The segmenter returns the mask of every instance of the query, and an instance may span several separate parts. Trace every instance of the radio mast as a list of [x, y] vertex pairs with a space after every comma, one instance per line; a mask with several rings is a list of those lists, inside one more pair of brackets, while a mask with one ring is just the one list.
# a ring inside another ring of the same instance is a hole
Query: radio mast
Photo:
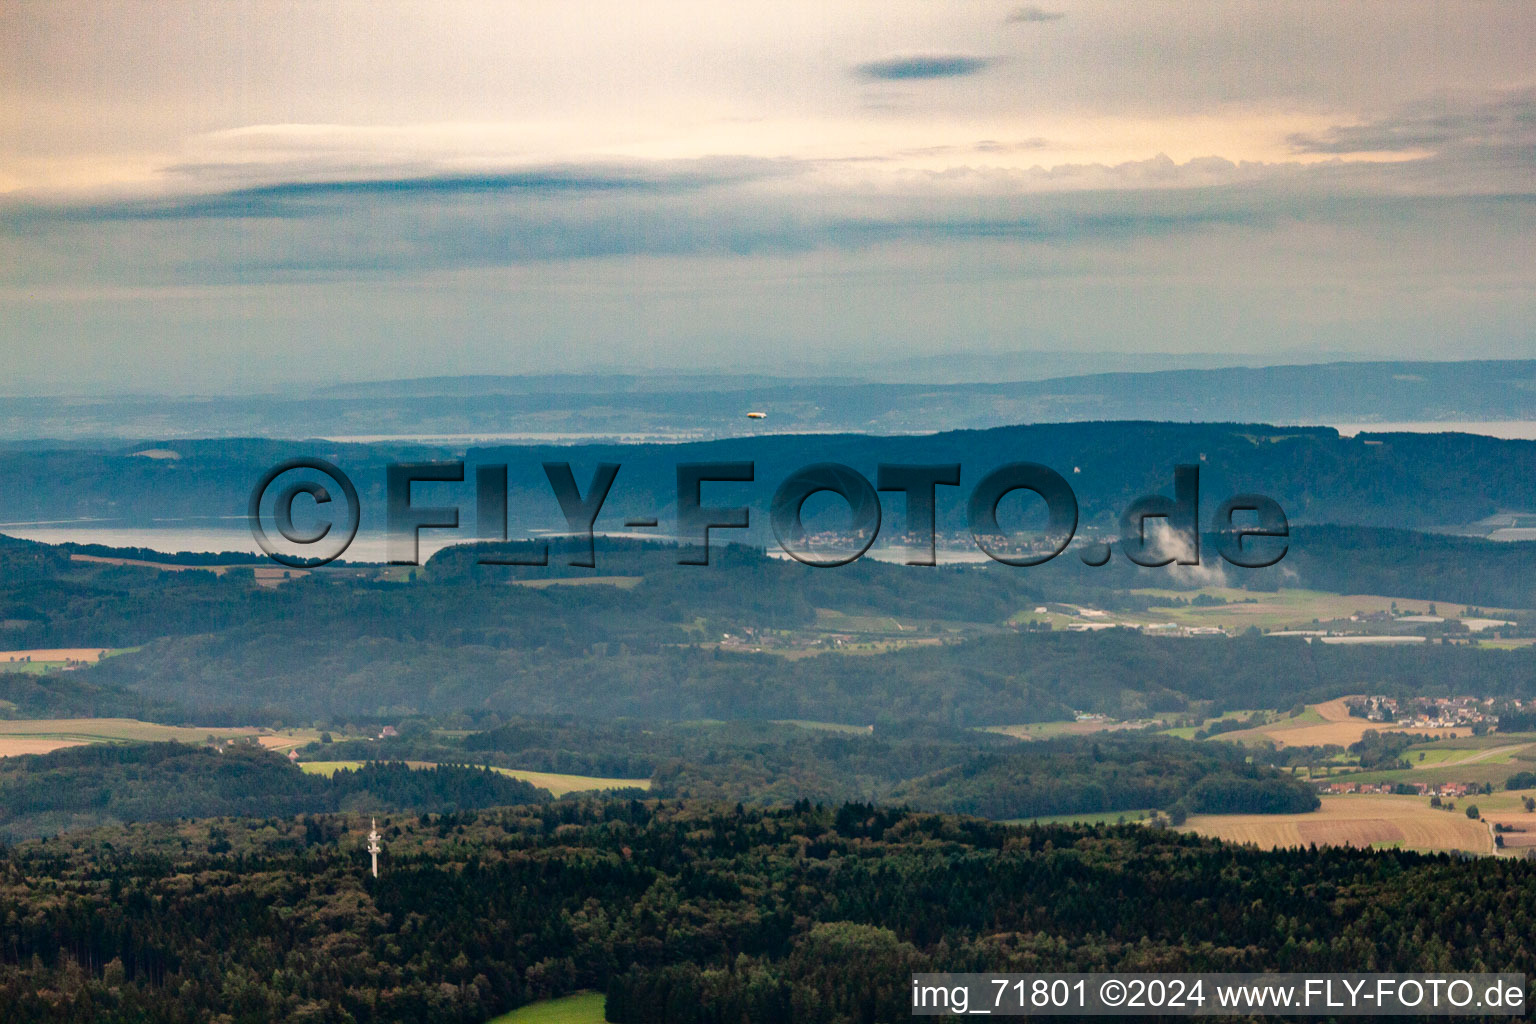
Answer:
[[378, 878], [378, 856], [382, 849], [381, 843], [382, 835], [377, 831], [376, 819], [371, 819], [371, 830], [368, 836], [368, 844], [367, 849], [371, 856], [372, 876]]

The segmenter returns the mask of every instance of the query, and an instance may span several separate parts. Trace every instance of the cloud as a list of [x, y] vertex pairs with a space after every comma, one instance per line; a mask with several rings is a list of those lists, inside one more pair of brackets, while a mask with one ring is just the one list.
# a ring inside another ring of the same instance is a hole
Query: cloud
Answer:
[[[0, 213], [0, 223], [17, 224], [52, 221], [132, 221], [311, 217], [328, 211], [339, 203], [355, 205], [403, 200], [451, 201], [484, 197], [574, 197], [615, 194], [662, 196], [691, 192], [722, 185], [734, 185], [792, 172], [796, 166], [789, 161], [727, 158], [623, 166], [595, 164], [550, 166], [486, 173], [341, 178], [322, 180], [288, 180], [220, 191], [71, 205], [26, 204]], [[182, 166], [172, 169], [196, 180], [204, 176], [216, 179], [227, 170], [223, 167]]]
[[1319, 134], [1292, 133], [1287, 140], [1294, 152], [1310, 154], [1344, 154], [1370, 152], [1412, 152], [1474, 145], [1486, 147], [1513, 146], [1529, 147], [1536, 142], [1536, 92], [1527, 90], [1501, 96], [1493, 100], [1458, 109], [1445, 104], [1420, 104], [1381, 118], [1352, 125], [1335, 126]]
[[746, 257], [809, 253], [873, 253], [913, 246], [1049, 247], [1058, 253], [1173, 238], [1262, 237], [1307, 222], [1329, 232], [1375, 232], [1415, 224], [1498, 221], [1523, 225], [1536, 215], [1536, 192], [1513, 184], [1529, 180], [1529, 163], [1513, 155], [1472, 165], [1468, 154], [1393, 162], [1235, 163], [1215, 156], [1178, 162], [1164, 156], [1122, 163], [1008, 167], [992, 161], [994, 147], [1033, 149], [1040, 140], [993, 140], [956, 146], [978, 160], [930, 168], [822, 159], [721, 156], [695, 160], [599, 160], [479, 172], [385, 175], [380, 165], [337, 178], [335, 165], [285, 159], [280, 166], [189, 165], [176, 177], [191, 191], [69, 204], [0, 200], [0, 244], [19, 255], [0, 267], [0, 288], [100, 281], [156, 286], [385, 278], [493, 267], [520, 267], [614, 257], [688, 258], [729, 264]]
[[1165, 567], [1169, 575], [1184, 586], [1225, 587], [1228, 581], [1221, 559], [1209, 550], [1202, 553], [1198, 563], [1190, 565], [1182, 563], [1195, 557], [1195, 549], [1187, 535], [1172, 528], [1166, 519], [1157, 518], [1145, 522], [1146, 552], [1154, 560], [1167, 558], [1176, 560]]
[[1011, 24], [1049, 22], [1059, 20], [1065, 17], [1064, 12], [1048, 11], [1034, 5], [1028, 5], [1015, 8], [1007, 15], [1005, 22]]
[[894, 57], [873, 61], [858, 65], [856, 69], [861, 76], [877, 80], [893, 81], [961, 77], [979, 73], [994, 63], [993, 59], [959, 54], [932, 54]]

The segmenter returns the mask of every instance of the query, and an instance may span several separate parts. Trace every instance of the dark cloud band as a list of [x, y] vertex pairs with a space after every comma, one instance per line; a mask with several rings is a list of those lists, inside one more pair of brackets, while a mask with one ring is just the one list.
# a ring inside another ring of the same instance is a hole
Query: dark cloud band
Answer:
[[981, 72], [993, 63], [992, 59], [966, 55], [948, 54], [936, 54], [887, 58], [860, 64], [856, 69], [860, 76], [871, 79], [896, 81], [963, 77]]

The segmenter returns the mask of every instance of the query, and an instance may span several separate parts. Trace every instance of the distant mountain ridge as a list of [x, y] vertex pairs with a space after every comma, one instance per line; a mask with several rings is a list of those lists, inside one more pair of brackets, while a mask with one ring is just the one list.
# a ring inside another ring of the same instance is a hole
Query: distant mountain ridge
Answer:
[[[715, 374], [626, 374], [442, 377], [320, 387], [305, 394], [232, 397], [0, 398], [0, 440], [39, 438], [449, 437], [548, 440], [647, 439], [704, 439], [760, 433], [922, 433], [1036, 423], [1129, 420], [1319, 424], [1427, 421], [1536, 420], [1536, 360], [1487, 360], [1454, 362], [1355, 362], [1106, 373], [993, 383], [911, 384], [837, 378], [822, 380]], [[748, 411], [764, 411], [768, 418], [748, 423]]]

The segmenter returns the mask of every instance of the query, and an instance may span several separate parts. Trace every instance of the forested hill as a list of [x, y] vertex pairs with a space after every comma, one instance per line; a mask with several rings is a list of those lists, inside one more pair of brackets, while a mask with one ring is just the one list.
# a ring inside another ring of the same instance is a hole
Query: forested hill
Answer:
[[[774, 488], [794, 471], [815, 462], [844, 462], [874, 480], [878, 463], [961, 463], [963, 486], [938, 488], [941, 531], [965, 530], [964, 502], [975, 482], [1002, 464], [1024, 460], [1049, 465], [1072, 482], [1085, 526], [1112, 528], [1129, 502], [1144, 494], [1170, 491], [1175, 464], [1199, 464], [1206, 514], [1234, 492], [1258, 492], [1276, 499], [1295, 523], [1332, 523], [1421, 528], [1470, 523], [1499, 511], [1536, 510], [1536, 443], [1462, 434], [1365, 434], [1345, 439], [1329, 428], [1127, 421], [1044, 424], [919, 435], [874, 436], [867, 434], [767, 435], [675, 444], [502, 445], [469, 450], [465, 485], [440, 488], [444, 497], [458, 501], [468, 524], [476, 506], [472, 483], [477, 464], [507, 464], [513, 534], [564, 528], [564, 520], [540, 466], [545, 461], [570, 462], [583, 487], [597, 462], [617, 462], [622, 467], [597, 525], [617, 531], [628, 518], [655, 516], [669, 529], [676, 500], [676, 465], [686, 462], [753, 461], [757, 476], [752, 484], [713, 485], [711, 501], [753, 506], [761, 524]], [[345, 444], [329, 441], [189, 440], [111, 446], [24, 444], [0, 446], [0, 470], [7, 479], [27, 483], [0, 491], [0, 521], [110, 520], [120, 525], [163, 525], [163, 521], [220, 517], [238, 523], [254, 483], [272, 466], [292, 457], [321, 457], [335, 462], [354, 480], [361, 497], [363, 530], [381, 529], [384, 516], [384, 466], [390, 462], [456, 459], [463, 448], [401, 444]], [[133, 454], [148, 447], [161, 453], [154, 459]]]
[[1316, 809], [1318, 800], [1309, 784], [1265, 764], [1267, 753], [1220, 742], [1201, 742], [1127, 731], [1022, 742], [1012, 736], [914, 721], [847, 732], [761, 721], [715, 722], [603, 721], [522, 716], [462, 738], [407, 726], [407, 736], [319, 744], [303, 750], [304, 757], [488, 764], [514, 769], [650, 779], [652, 795], [764, 805], [807, 799], [830, 803], [864, 799], [935, 811], [977, 814], [997, 819], [1157, 810], [1191, 813], [1296, 813]]
[[278, 754], [253, 746], [233, 745], [219, 749], [171, 743], [125, 745], [86, 745], [49, 753], [0, 759], [0, 839], [15, 839], [123, 821], [146, 821], [222, 815], [288, 816], [349, 810], [437, 812], [546, 801], [550, 794], [519, 780], [488, 770], [450, 767], [414, 771], [403, 764], [369, 763], [356, 770], [340, 770], [329, 777], [307, 774]]
[[[0, 694], [18, 714], [143, 714], [202, 724], [334, 721], [469, 711], [653, 718], [783, 718], [864, 723], [919, 718], [961, 726], [1069, 719], [1074, 708], [1130, 719], [1204, 700], [1228, 707], [1278, 707], [1361, 692], [1536, 696], [1536, 649], [1502, 650], [1430, 643], [1390, 649], [1307, 643], [1295, 637], [1173, 638], [1127, 632], [1044, 634], [1014, 620], [1043, 602], [1073, 601], [1111, 608], [1146, 608], [1148, 595], [1124, 588], [1177, 582], [1170, 570], [1090, 569], [1069, 558], [1035, 570], [1001, 566], [919, 568], [867, 561], [836, 569], [814, 569], [744, 548], [724, 549], [716, 566], [679, 566], [665, 547], [600, 552], [616, 571], [640, 573], [583, 586], [512, 586], [509, 576], [474, 572], [464, 553], [440, 556], [412, 582], [347, 569], [320, 573], [260, 587], [247, 569], [215, 574], [76, 562], [60, 549], [14, 542], [0, 545], [0, 610], [9, 649], [90, 646], [142, 648], [101, 661], [63, 680], [5, 679]], [[1361, 581], [1396, 595], [1532, 606], [1532, 546], [1378, 532], [1302, 530], [1293, 538], [1297, 560], [1277, 567], [1285, 586]], [[828, 611], [847, 616], [902, 616], [902, 649], [856, 656], [832, 652], [800, 659], [715, 648], [722, 635], [761, 629], [814, 631]]]
[[216, 821], [116, 828], [0, 850], [0, 1019], [56, 1024], [157, 1024], [206, 1019], [478, 1024], [528, 1001], [588, 988], [607, 993], [607, 1018], [622, 1022], [794, 1021], [798, 1024], [907, 1019], [913, 971], [1331, 971], [1346, 963], [1380, 971], [1491, 971], [1536, 974], [1536, 863], [1333, 848], [1261, 852], [1143, 826], [1015, 828], [858, 804], [770, 809], [628, 801], [386, 819], [381, 878], [369, 878], [364, 818]]

